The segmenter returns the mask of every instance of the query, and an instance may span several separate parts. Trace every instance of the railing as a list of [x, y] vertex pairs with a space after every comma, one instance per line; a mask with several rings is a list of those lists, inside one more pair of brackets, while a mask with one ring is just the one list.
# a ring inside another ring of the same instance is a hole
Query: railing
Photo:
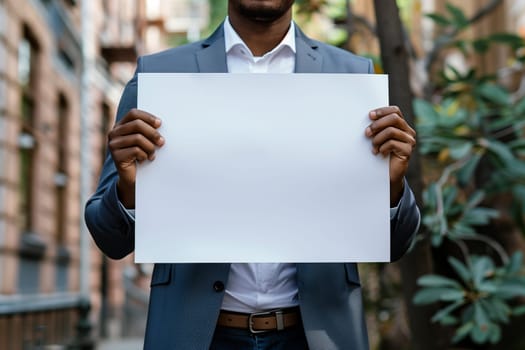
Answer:
[[0, 349], [13, 350], [59, 349], [82, 348], [91, 348], [78, 346], [78, 329], [81, 324], [81, 313], [85, 310], [86, 306], [79, 294], [63, 293], [64, 294], [41, 295], [32, 295], [0, 296]]

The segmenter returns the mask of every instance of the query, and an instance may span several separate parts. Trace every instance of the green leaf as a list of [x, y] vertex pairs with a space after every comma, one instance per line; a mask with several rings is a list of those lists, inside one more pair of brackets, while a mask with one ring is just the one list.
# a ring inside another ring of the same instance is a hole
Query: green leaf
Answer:
[[515, 274], [519, 272], [522, 267], [523, 253], [520, 251], [516, 251], [511, 257], [508, 264], [506, 269], [507, 269], [508, 274]]
[[508, 105], [510, 101], [510, 96], [507, 90], [500, 86], [492, 83], [486, 83], [480, 85], [476, 87], [475, 91], [482, 97], [489, 101], [499, 105]]
[[417, 122], [423, 124], [427, 124], [434, 125], [439, 118], [439, 115], [436, 111], [432, 104], [420, 98], [416, 98], [413, 102], [414, 113], [417, 117]]
[[472, 178], [475, 171], [482, 157], [482, 155], [477, 153], [472, 156], [464, 166], [458, 171], [456, 175], [458, 182], [459, 185], [463, 187], [467, 185]]
[[455, 6], [450, 3], [446, 3], [446, 7], [448, 11], [452, 16], [453, 23], [456, 27], [460, 29], [465, 28], [469, 24], [468, 20], [463, 12], [460, 8]]
[[438, 322], [442, 325], [445, 326], [450, 326], [458, 324], [459, 321], [458, 320], [456, 317], [449, 315], [445, 316]]
[[509, 175], [513, 177], [512, 181], [520, 181], [524, 179], [525, 179], [525, 162], [517, 159], [516, 157], [514, 161], [512, 164], [506, 164], [506, 169], [504, 170], [508, 171]]
[[446, 213], [450, 214], [452, 207], [456, 200], [458, 196], [459, 190], [456, 186], [448, 186], [443, 189], [443, 206]]
[[[525, 139], [519, 139], [508, 143], [508, 146], [511, 150], [517, 152], [515, 151], [525, 150]], [[525, 99], [523, 100], [524, 102], [525, 100]]]
[[455, 160], [460, 159], [468, 155], [471, 151], [473, 147], [473, 143], [469, 141], [464, 141], [466, 142], [459, 142], [454, 144], [449, 147], [450, 152], [450, 156]]
[[525, 123], [516, 119], [516, 114], [510, 115], [512, 116], [507, 116], [503, 115], [505, 113], [506, 106], [503, 107], [498, 107], [501, 109], [500, 113], [502, 114], [495, 118], [486, 120], [485, 126], [486, 130], [494, 133], [498, 133], [504, 130], [510, 135], [519, 133], [525, 125]]
[[493, 295], [497, 296], [504, 299], [510, 299], [516, 297], [520, 297], [525, 296], [525, 283], [513, 282], [509, 282], [505, 281], [500, 284], [498, 290], [493, 293]]
[[524, 42], [523, 38], [517, 35], [509, 33], [495, 33], [491, 35], [490, 34], [489, 39], [492, 41], [497, 42], [508, 45], [515, 49], [525, 46], [525, 42]]
[[486, 195], [485, 191], [481, 190], [476, 190], [475, 192], [470, 195], [468, 201], [466, 205], [467, 208], [473, 208], [480, 204], [484, 199]]
[[466, 337], [474, 327], [474, 323], [472, 321], [468, 321], [470, 322], [465, 323], [460, 327], [457, 329], [452, 340], [453, 343], [456, 343], [460, 341]]
[[515, 104], [514, 108], [515, 114], [519, 116], [525, 114], [525, 98], [522, 98]]
[[516, 316], [520, 316], [525, 315], [525, 305], [520, 305], [522, 306], [517, 307], [512, 310], [512, 315]]
[[431, 320], [433, 322], [438, 322], [443, 323], [444, 319], [446, 323], [449, 320], [445, 320], [449, 315], [452, 312], [464, 304], [465, 300], [458, 300], [444, 308], [439, 310], [437, 313], [435, 313]]
[[488, 50], [490, 46], [490, 42], [489, 40], [485, 38], [480, 38], [482, 39], [477, 39], [472, 41], [472, 46], [477, 53], [482, 54], [488, 51]]
[[[460, 71], [451, 64], [446, 64], [445, 70], [448, 76], [449, 75], [450, 75], [452, 80], [455, 81], [461, 80], [462, 79], [462, 75]], [[457, 43], [459, 44], [461, 41]]]
[[462, 289], [462, 286], [456, 281], [450, 278], [445, 277], [438, 275], [434, 275], [430, 274], [420, 277], [417, 281], [418, 285], [425, 287], [451, 287], [459, 289]]
[[443, 240], [443, 236], [440, 234], [433, 234], [431, 238], [431, 242], [432, 246], [437, 247], [438, 247], [442, 244]]
[[465, 296], [465, 292], [462, 290], [450, 289], [442, 292], [440, 299], [442, 301], [458, 301], [463, 300]]
[[487, 314], [487, 313], [483, 307], [480, 303], [475, 301], [473, 304], [474, 308], [474, 320], [475, 324], [486, 331], [488, 331], [490, 320]]
[[451, 256], [448, 259], [449, 264], [451, 265], [462, 280], [467, 284], [472, 281], [472, 276], [470, 271], [469, 270], [462, 262], [455, 258]]
[[509, 322], [510, 309], [508, 305], [500, 299], [496, 297], [493, 297], [485, 299], [479, 299], [479, 301], [484, 307], [488, 314], [490, 319], [505, 323]]
[[470, 336], [471, 334], [471, 338], [475, 343], [479, 344], [483, 344], [488, 340], [489, 336], [489, 330], [490, 324], [483, 325], [475, 324], [471, 331]]
[[493, 140], [488, 140], [486, 145], [488, 150], [494, 155], [504, 164], [509, 167], [516, 163], [516, 159], [511, 150], [507, 145], [499, 141]]
[[475, 236], [476, 232], [471, 226], [460, 221], [455, 223], [449, 232], [449, 236], [452, 238], [466, 238]]
[[431, 206], [433, 210], [435, 208], [436, 196], [436, 183], [430, 183], [423, 193], [423, 198], [424, 204], [427, 206]]
[[441, 26], [447, 26], [451, 25], [451, 21], [447, 18], [444, 16], [437, 13], [428, 13], [430, 14], [426, 14], [425, 16], [431, 19], [437, 24]]
[[499, 217], [499, 213], [497, 210], [488, 208], [483, 208], [475, 208], [471, 209], [466, 212], [461, 220], [463, 224], [477, 226], [487, 225], [491, 219], [497, 218]]
[[481, 256], [477, 257], [473, 257], [471, 265], [472, 265], [472, 271], [474, 286], [478, 287], [483, 280], [489, 275], [493, 273], [494, 269], [494, 264], [492, 260], [487, 256]]
[[498, 325], [494, 323], [493, 322], [490, 326], [489, 331], [489, 339], [490, 343], [494, 344], [498, 343], [501, 339], [501, 327]]
[[414, 295], [413, 299], [413, 303], [416, 305], [420, 305], [429, 304], [440, 300], [441, 294], [442, 291], [440, 289], [432, 288], [425, 288], [420, 290]]
[[498, 285], [493, 281], [489, 280], [489, 281], [486, 280], [479, 283], [478, 282], [477, 289], [481, 292], [489, 293], [493, 293], [498, 290]]
[[439, 301], [453, 301], [461, 299], [464, 297], [464, 292], [456, 289], [446, 288], [440, 287], [442, 288], [426, 288], [422, 289], [416, 293], [413, 299], [413, 303], [417, 305], [421, 305], [433, 303]]

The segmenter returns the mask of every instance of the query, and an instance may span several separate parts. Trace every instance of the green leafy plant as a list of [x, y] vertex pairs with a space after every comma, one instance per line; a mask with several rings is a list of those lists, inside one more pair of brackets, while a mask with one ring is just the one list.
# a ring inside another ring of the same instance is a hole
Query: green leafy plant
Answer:
[[414, 296], [414, 303], [421, 305], [440, 302], [446, 305], [433, 315], [432, 321], [448, 326], [457, 326], [452, 342], [457, 342], [468, 336], [476, 343], [498, 343], [501, 338], [501, 324], [509, 323], [510, 317], [525, 314], [525, 305], [514, 306], [513, 302], [517, 297], [525, 295], [525, 276], [521, 275], [522, 259], [522, 252], [516, 252], [508, 262], [498, 268], [490, 257], [473, 255], [468, 257], [467, 264], [453, 257], [449, 257], [449, 262], [459, 280], [439, 275], [427, 275], [420, 278], [417, 283], [423, 288]]
[[[420, 151], [438, 176], [430, 181], [423, 195], [424, 205], [423, 224], [429, 233], [433, 247], [439, 247], [446, 241], [456, 245], [462, 255], [458, 257], [449, 256], [448, 261], [454, 273], [446, 276], [434, 274], [421, 277], [417, 282], [422, 288], [414, 295], [413, 303], [420, 305], [439, 303], [440, 308], [431, 320], [456, 329], [452, 342], [458, 342], [468, 337], [475, 343], [496, 343], [501, 340], [502, 326], [509, 323], [511, 317], [525, 314], [525, 306], [520, 304], [520, 297], [525, 297], [525, 280], [522, 253], [517, 251], [511, 257], [487, 229], [489, 224], [510, 212], [514, 224], [525, 233], [525, 143], [524, 138], [525, 116], [525, 97], [518, 92], [513, 93], [497, 81], [497, 74], [481, 74], [474, 67], [462, 73], [454, 67], [446, 66], [437, 74], [432, 103], [427, 99], [414, 99], [414, 109], [416, 116]], [[469, 27], [470, 22], [459, 8], [448, 3], [446, 14], [432, 14], [428, 16], [441, 28], [443, 33], [437, 40], [448, 48], [456, 48], [464, 55], [483, 55], [494, 45], [505, 45], [518, 65], [525, 61], [523, 52], [525, 47], [523, 39], [512, 34], [500, 33], [470, 40], [456, 38], [457, 34]], [[488, 248], [472, 250], [471, 240]], [[507, 198], [497, 206], [492, 205], [500, 198]]]

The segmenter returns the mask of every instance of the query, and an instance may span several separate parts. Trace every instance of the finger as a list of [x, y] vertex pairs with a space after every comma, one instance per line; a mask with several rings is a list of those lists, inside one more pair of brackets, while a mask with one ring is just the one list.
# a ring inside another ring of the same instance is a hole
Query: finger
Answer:
[[385, 157], [390, 156], [388, 155], [394, 156], [400, 159], [408, 161], [410, 158], [413, 151], [413, 146], [407, 143], [402, 142], [397, 140], [389, 140], [381, 145], [378, 150], [378, 152]]
[[371, 123], [367, 128], [365, 133], [369, 138], [381, 132], [386, 129], [391, 127], [399, 129], [407, 133], [415, 139], [416, 133], [414, 129], [410, 127], [410, 125], [402, 118], [397, 114], [389, 114], [378, 119]]
[[403, 115], [399, 107], [394, 105], [395, 106], [389, 106], [378, 108], [374, 110], [370, 111], [369, 115], [370, 119], [375, 120], [379, 119], [387, 115], [393, 114], [397, 114], [402, 118], [404, 119]]
[[164, 144], [164, 139], [155, 127], [153, 127], [149, 124], [140, 119], [134, 119], [136, 120], [129, 121], [125, 123], [120, 123], [116, 125], [110, 132], [108, 136], [109, 140], [124, 136], [129, 136], [137, 134], [141, 135], [156, 145], [160, 146]]
[[118, 169], [122, 169], [137, 162], [141, 162], [148, 159], [148, 155], [144, 151], [138, 147], [128, 147], [130, 148], [119, 149], [115, 151], [112, 155], [115, 164]]
[[415, 137], [408, 133], [400, 129], [392, 127], [387, 128], [383, 130], [372, 138], [372, 142], [374, 153], [378, 153], [381, 146], [389, 141], [396, 141], [408, 144], [412, 149], [416, 146], [416, 141]]
[[148, 159], [152, 159], [154, 155], [157, 146], [153, 143], [142, 134], [132, 134], [114, 138], [109, 141], [108, 146], [113, 153], [118, 150], [123, 149], [134, 147], [140, 148], [142, 152], [146, 153]]
[[132, 121], [137, 120], [141, 120], [147, 124], [154, 128], [156, 128], [160, 127], [161, 123], [161, 119], [160, 119], [153, 115], [145, 111], [144, 111], [137, 109], [132, 109], [117, 123], [120, 124], [125, 124]]

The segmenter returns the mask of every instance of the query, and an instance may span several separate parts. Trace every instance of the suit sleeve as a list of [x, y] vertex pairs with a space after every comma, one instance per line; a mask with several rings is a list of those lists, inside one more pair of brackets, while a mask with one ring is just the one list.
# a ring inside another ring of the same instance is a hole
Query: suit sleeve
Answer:
[[[124, 257], [134, 250], [134, 223], [133, 221], [119, 203], [116, 186], [118, 179], [118, 173], [110, 153], [108, 151], [103, 167], [96, 192], [86, 203], [85, 212], [85, 222], [95, 242], [104, 254], [113, 259], [119, 259]], [[117, 114], [117, 121], [123, 118], [126, 113], [137, 106], [137, 72], [139, 72], [141, 67], [141, 59], [139, 58], [137, 69], [132, 80], [129, 81], [125, 88], [118, 107]]]
[[418, 231], [420, 223], [420, 213], [413, 193], [405, 179], [404, 191], [395, 216], [391, 220], [391, 246], [390, 253], [391, 261], [395, 261], [401, 258], [411, 246]]

